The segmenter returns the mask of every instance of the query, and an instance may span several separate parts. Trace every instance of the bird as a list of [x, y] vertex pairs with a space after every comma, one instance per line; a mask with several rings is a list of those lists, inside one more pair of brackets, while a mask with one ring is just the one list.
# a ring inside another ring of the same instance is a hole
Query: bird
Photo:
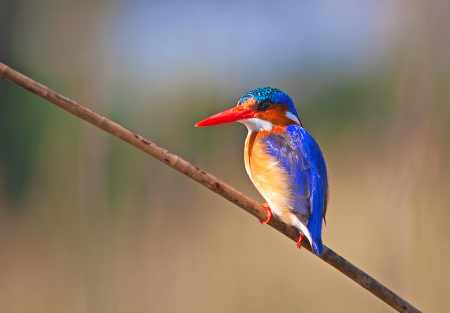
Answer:
[[322, 234], [322, 220], [326, 223], [325, 219], [328, 201], [328, 178], [326, 165], [322, 152], [314, 138], [307, 132], [300, 121], [297, 111], [290, 96], [279, 89], [270, 87], [261, 87], [247, 93], [242, 96], [238, 102], [237, 106], [212, 116], [196, 124], [195, 127], [212, 126], [235, 122], [243, 123], [249, 130], [245, 141], [244, 158], [246, 171], [258, 191], [267, 202], [263, 204], [268, 219], [260, 224], [267, 224], [274, 215], [285, 223], [298, 229], [300, 235], [296, 246], [301, 249], [301, 244], [304, 237], [308, 239], [314, 253], [319, 256], [323, 253]]

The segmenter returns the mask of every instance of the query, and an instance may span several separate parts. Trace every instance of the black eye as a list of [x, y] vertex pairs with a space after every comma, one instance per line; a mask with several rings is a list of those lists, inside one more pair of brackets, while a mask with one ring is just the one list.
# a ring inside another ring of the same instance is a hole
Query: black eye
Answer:
[[269, 100], [266, 100], [258, 104], [257, 109], [259, 111], [264, 111], [268, 109], [272, 104]]

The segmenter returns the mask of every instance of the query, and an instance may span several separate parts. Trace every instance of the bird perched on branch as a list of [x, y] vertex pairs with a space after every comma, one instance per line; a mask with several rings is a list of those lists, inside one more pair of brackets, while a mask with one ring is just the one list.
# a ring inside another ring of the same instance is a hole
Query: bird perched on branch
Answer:
[[308, 239], [315, 254], [320, 255], [323, 251], [321, 235], [322, 221], [326, 215], [328, 195], [328, 185], [326, 165], [321, 151], [318, 145], [311, 135], [304, 129], [299, 119], [293, 102], [287, 94], [278, 89], [269, 87], [262, 87], [249, 92], [242, 96], [236, 107], [214, 115], [200, 122], [194, 126], [210, 126], [236, 122], [243, 123], [248, 129], [244, 153], [246, 170], [256, 188], [267, 201], [263, 206], [267, 209], [267, 220], [260, 223], [265, 224], [269, 222], [273, 214], [284, 222], [297, 228], [301, 232], [297, 245], [299, 249], [304, 236]]

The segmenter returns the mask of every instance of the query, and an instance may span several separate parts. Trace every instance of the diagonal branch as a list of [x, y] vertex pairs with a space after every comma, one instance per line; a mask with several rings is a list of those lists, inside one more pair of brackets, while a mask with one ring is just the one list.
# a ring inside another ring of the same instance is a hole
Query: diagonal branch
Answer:
[[[166, 164], [225, 198], [262, 221], [266, 219], [266, 211], [262, 206], [217, 178], [207, 173], [183, 159], [160, 147], [139, 135], [88, 109], [38, 83], [0, 62], [0, 76], [46, 100], [82, 119], [119, 138]], [[399, 312], [421, 312], [413, 306], [376, 280], [349, 262], [324, 245], [324, 253], [318, 257], [341, 272]], [[285, 224], [278, 219], [272, 218], [269, 225], [296, 242], [299, 236], [298, 230]], [[303, 241], [302, 246], [311, 252], [311, 248], [307, 241]]]

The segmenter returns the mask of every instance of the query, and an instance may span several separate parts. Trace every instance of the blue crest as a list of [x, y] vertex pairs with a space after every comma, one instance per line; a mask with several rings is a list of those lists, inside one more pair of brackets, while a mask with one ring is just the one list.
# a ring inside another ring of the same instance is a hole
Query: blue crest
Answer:
[[289, 95], [283, 92], [279, 89], [270, 87], [261, 87], [247, 93], [242, 96], [238, 103], [239, 104], [253, 97], [256, 101], [261, 102], [265, 100], [269, 100], [275, 104], [279, 103], [283, 104], [288, 105], [289, 111], [298, 117], [296, 109], [292, 100]]

